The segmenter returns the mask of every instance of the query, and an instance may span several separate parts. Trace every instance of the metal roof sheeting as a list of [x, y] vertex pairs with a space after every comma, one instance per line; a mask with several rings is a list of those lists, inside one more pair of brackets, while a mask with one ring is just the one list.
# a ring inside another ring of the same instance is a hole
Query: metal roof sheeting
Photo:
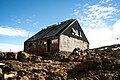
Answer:
[[59, 24], [55, 25], [57, 24], [47, 27], [46, 29], [42, 29], [41, 31], [34, 35], [30, 38], [28, 39], [29, 41], [38, 39], [43, 38], [54, 36], [56, 36], [60, 34], [65, 28], [67, 28], [68, 25], [72, 23], [75, 19], [70, 19], [65, 21], [64, 21]]

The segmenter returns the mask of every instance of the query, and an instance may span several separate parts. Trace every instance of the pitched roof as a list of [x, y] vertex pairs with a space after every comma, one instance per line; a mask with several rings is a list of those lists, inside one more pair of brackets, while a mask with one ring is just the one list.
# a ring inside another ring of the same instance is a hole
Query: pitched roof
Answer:
[[71, 19], [64, 21], [58, 24], [56, 24], [49, 26], [45, 29], [42, 29], [41, 31], [34, 35], [30, 38], [27, 40], [30, 41], [35, 39], [36, 40], [37, 39], [49, 37], [54, 36], [56, 36], [62, 33], [63, 30], [67, 28], [68, 24], [69, 25], [74, 21], [76, 20], [74, 19]]
[[[63, 33], [63, 32], [66, 31], [66, 29], [68, 29], [70, 25], [75, 22], [79, 22], [76, 19], [69, 19], [69, 20], [64, 21], [57, 24], [56, 24], [49, 26], [47, 28], [43, 29], [34, 35], [32, 37], [25, 41], [33, 41], [33, 40], [41, 39], [41, 38], [47, 38], [47, 37], [58, 36]], [[82, 31], [83, 32], [83, 35], [84, 37], [81, 38], [80, 36], [80, 39], [89, 43], [89, 41], [87, 39], [83, 31]], [[79, 25], [80, 28], [82, 27]], [[79, 23], [78, 23], [79, 24]], [[82, 29], [81, 30], [82, 30]]]

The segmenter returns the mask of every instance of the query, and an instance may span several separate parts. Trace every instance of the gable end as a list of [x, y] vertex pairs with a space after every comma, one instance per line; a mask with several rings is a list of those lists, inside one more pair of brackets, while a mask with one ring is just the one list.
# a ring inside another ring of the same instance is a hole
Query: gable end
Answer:
[[80, 40], [82, 40], [88, 43], [89, 43], [82, 29], [77, 20], [74, 21], [61, 33], [70, 37], [76, 38]]

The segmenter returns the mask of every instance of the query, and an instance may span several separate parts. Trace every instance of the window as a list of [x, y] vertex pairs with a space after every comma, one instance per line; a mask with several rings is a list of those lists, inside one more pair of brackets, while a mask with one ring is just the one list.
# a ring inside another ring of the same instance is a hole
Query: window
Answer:
[[43, 44], [46, 45], [47, 43], [48, 42], [44, 41]]
[[75, 30], [76, 29], [72, 28], [72, 34], [75, 35]]
[[47, 44], [48, 43], [44, 40], [43, 40], [41, 41], [40, 42], [41, 47], [42, 46]]
[[35, 41], [33, 44], [34, 49], [35, 47], [36, 49], [36, 45], [37, 45]]
[[58, 43], [58, 39], [54, 39], [53, 41], [52, 39], [52, 44], [54, 44]]
[[75, 33], [76, 34], [74, 35], [79, 36], [79, 32], [76, 28]]
[[29, 47], [30, 49], [33, 45], [33, 43], [29, 43]]
[[82, 34], [80, 30], [79, 35], [81, 38], [82, 36]]
[[29, 44], [29, 48], [36, 48], [36, 42], [32, 42], [30, 43]]
[[40, 46], [41, 42], [42, 41], [38, 41], [38, 46]]
[[82, 32], [77, 29], [72, 28], [72, 34], [77, 36], [82, 37], [81, 33]]

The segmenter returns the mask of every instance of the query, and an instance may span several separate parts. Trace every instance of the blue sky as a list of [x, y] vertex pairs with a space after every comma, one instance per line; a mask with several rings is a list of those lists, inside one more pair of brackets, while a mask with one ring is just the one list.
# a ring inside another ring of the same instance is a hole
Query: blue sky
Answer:
[[23, 45], [25, 40], [29, 37], [47, 26], [54, 24], [55, 24], [64, 20], [72, 18], [77, 18], [77, 19], [82, 27], [87, 37], [90, 42], [90, 48], [92, 48], [107, 45], [116, 44], [120, 43], [120, 14], [120, 6], [119, 4], [120, 0], [0, 0], [0, 51], [16, 51], [23, 50]]

